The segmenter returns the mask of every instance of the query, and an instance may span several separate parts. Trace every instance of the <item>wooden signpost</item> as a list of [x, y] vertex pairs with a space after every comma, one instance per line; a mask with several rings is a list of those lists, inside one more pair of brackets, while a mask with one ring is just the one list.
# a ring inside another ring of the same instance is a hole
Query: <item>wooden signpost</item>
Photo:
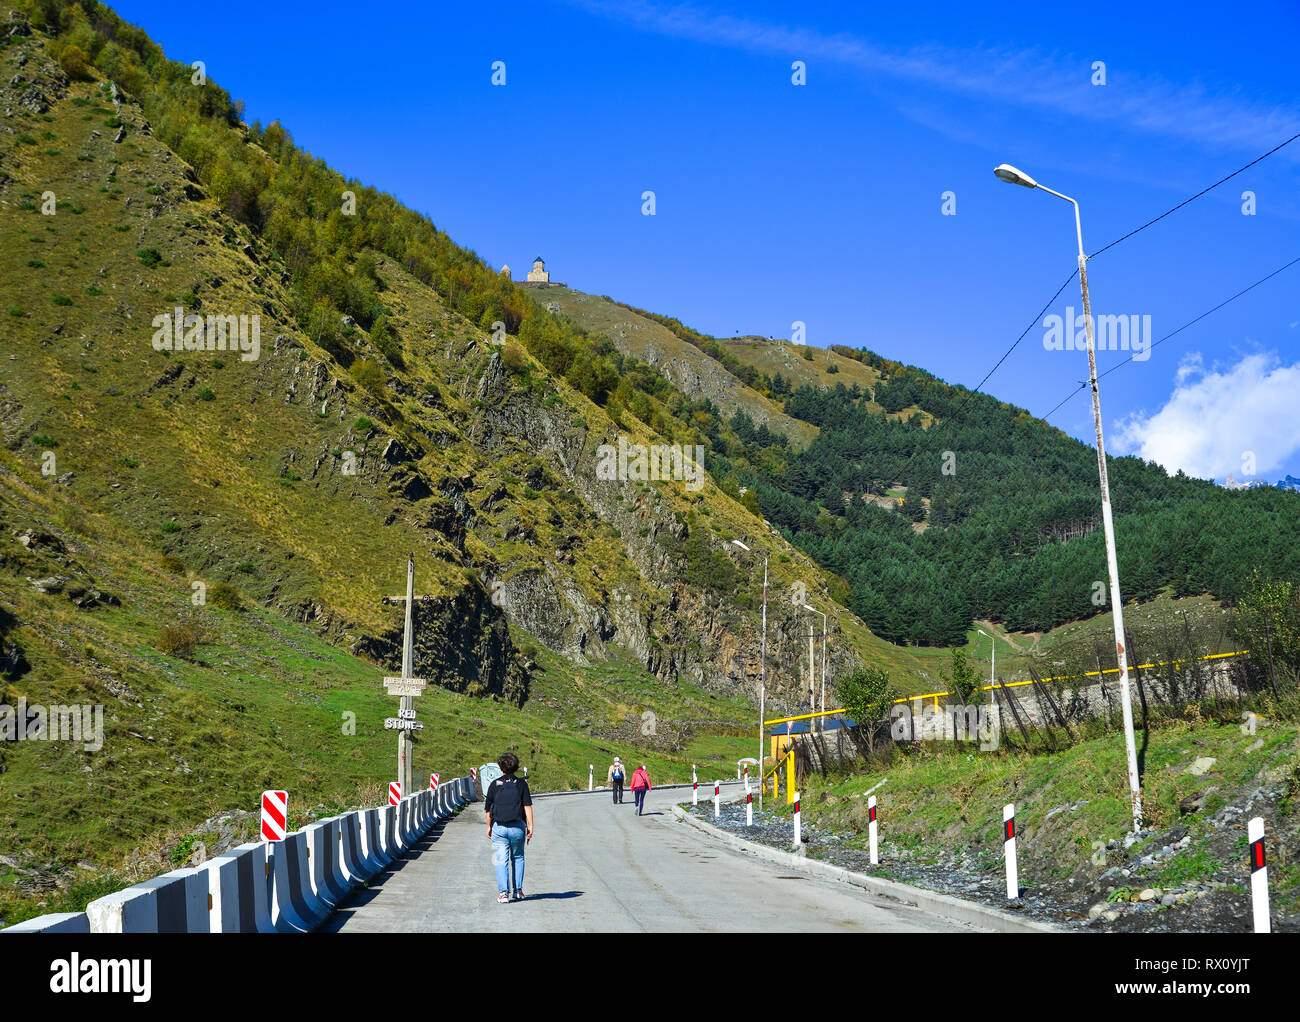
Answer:
[[[398, 775], [403, 791], [412, 792], [411, 735], [414, 730], [422, 730], [424, 725], [415, 719], [414, 698], [422, 694], [427, 684], [424, 679], [413, 677], [413, 623], [414, 585], [414, 553], [408, 557], [408, 573], [406, 594], [402, 670], [400, 677], [385, 677], [383, 681], [388, 694], [401, 699], [398, 717], [385, 719], [385, 729], [398, 731]], [[403, 597], [389, 597], [384, 599], [385, 604], [402, 602]]]

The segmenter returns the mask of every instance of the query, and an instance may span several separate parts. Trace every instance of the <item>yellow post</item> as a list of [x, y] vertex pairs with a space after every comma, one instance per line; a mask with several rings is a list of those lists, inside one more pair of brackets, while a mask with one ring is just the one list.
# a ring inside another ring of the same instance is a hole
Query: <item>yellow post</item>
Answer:
[[786, 777], [787, 789], [787, 804], [793, 804], [796, 789], [795, 784], [795, 769], [793, 751], [793, 745], [787, 755], [786, 763], [787, 763]]

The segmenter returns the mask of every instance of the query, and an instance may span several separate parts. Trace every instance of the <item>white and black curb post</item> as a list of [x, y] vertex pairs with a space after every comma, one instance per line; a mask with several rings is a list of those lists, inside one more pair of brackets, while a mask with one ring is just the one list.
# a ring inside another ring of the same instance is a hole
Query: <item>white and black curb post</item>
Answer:
[[753, 796], [752, 792], [746, 792], [746, 827], [752, 827], [753, 823]]
[[794, 794], [794, 812], [793, 816], [794, 844], [797, 847], [801, 845], [801, 813], [800, 794], [797, 790]]
[[1014, 804], [1006, 804], [1003, 811], [1004, 823], [1004, 849], [1006, 865], [1007, 887], [1007, 896], [1011, 899], [1019, 898], [1018, 879], [1018, 870], [1016, 850], [1014, 812]]
[[879, 865], [878, 850], [877, 807], [877, 797], [872, 795], [868, 799], [870, 864]]
[[720, 817], [720, 781], [715, 781], [714, 792], [714, 800], [715, 818]]
[[1271, 933], [1267, 872], [1264, 845], [1264, 821], [1260, 816], [1248, 821], [1248, 836], [1250, 856], [1251, 886], [1254, 932], [1259, 933]]
[[594, 790], [594, 764], [589, 764], [589, 792]]

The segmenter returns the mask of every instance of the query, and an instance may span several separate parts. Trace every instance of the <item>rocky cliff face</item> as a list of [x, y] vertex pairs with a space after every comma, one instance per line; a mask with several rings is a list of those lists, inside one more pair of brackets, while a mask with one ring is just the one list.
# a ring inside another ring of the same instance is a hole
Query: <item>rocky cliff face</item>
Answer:
[[[607, 658], [613, 645], [626, 649], [653, 674], [669, 684], [684, 676], [707, 690], [758, 699], [761, 669], [761, 567], [742, 560], [739, 552], [710, 533], [713, 547], [726, 553], [748, 577], [733, 601], [695, 591], [683, 582], [684, 560], [681, 549], [690, 532], [675, 503], [626, 481], [599, 479], [596, 467], [598, 445], [617, 442], [618, 435], [611, 426], [600, 437], [571, 426], [565, 413], [548, 409], [513, 389], [499, 357], [492, 357], [475, 390], [483, 407], [470, 432], [477, 443], [488, 448], [508, 437], [523, 437], [593, 514], [617, 535], [623, 556], [634, 572], [602, 578], [599, 565], [587, 586], [566, 569], [566, 550], [545, 551], [539, 565], [510, 573], [510, 565], [499, 566], [507, 574], [498, 601], [510, 623], [526, 630], [550, 649], [584, 663]], [[797, 613], [787, 588], [779, 592], [774, 584], [769, 590], [767, 670], [768, 700], [793, 707], [807, 704], [807, 614]], [[857, 657], [839, 641], [833, 625], [827, 673], [831, 678], [856, 666]], [[803, 557], [770, 532], [764, 541], [791, 558]], [[818, 629], [815, 672], [820, 699], [821, 653]]]

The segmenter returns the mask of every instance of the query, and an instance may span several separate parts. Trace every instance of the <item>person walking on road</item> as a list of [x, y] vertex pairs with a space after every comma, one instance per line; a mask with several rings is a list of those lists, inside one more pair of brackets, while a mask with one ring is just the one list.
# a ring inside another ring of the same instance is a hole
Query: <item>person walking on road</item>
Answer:
[[626, 770], [619, 757], [615, 756], [608, 772], [608, 780], [612, 790], [614, 804], [622, 804], [624, 783], [626, 775]]
[[636, 806], [636, 811], [638, 816], [643, 814], [645, 796], [652, 786], [649, 779], [646, 765], [642, 764], [635, 772], [631, 779], [631, 786]]
[[484, 795], [487, 823], [487, 834], [493, 845], [493, 861], [498, 887], [498, 903], [522, 900], [526, 842], [533, 836], [533, 813], [531, 793], [526, 780], [515, 776], [520, 762], [515, 754], [505, 753], [496, 761], [503, 775], [492, 781]]

